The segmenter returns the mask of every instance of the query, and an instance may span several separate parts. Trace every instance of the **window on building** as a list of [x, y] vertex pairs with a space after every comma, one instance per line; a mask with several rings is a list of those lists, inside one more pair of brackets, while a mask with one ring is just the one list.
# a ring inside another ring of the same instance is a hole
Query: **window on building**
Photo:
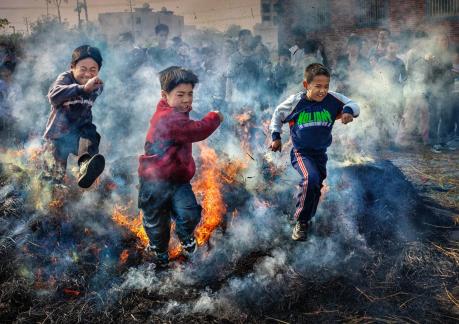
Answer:
[[381, 25], [388, 16], [388, 0], [357, 0], [358, 6], [357, 25], [361, 27], [372, 27]]
[[303, 1], [299, 2], [301, 7], [303, 8], [303, 17], [308, 17], [303, 23], [307, 30], [319, 30], [326, 27], [330, 26], [330, 0], [311, 0], [307, 2]]
[[141, 17], [136, 17], [136, 24], [141, 24]]
[[264, 22], [268, 22], [271, 21], [271, 16], [269, 15], [263, 15], [262, 17], [262, 21]]
[[440, 17], [459, 16], [459, 0], [426, 0], [426, 12], [427, 16], [434, 17]]
[[262, 6], [262, 13], [270, 13], [271, 11], [271, 4], [269, 3], [263, 3]]

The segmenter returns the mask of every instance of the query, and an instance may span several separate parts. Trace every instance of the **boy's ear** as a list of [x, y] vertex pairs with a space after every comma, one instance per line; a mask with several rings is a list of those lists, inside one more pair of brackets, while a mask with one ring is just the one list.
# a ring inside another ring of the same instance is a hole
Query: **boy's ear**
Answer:
[[306, 80], [303, 80], [303, 85], [305, 89], [307, 89], [308, 83]]
[[161, 98], [163, 99], [167, 99], [167, 92], [165, 90], [161, 90]]

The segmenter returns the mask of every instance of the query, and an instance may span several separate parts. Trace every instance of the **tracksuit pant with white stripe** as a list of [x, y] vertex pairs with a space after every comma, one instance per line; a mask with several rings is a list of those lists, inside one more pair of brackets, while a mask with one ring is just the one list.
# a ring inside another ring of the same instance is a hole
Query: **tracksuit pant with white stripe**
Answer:
[[321, 193], [322, 184], [327, 175], [326, 164], [328, 159], [326, 153], [318, 152], [320, 153], [304, 152], [301, 153], [293, 147], [291, 154], [291, 161], [292, 165], [299, 173], [301, 177], [297, 199], [296, 208], [294, 219], [299, 222], [305, 224], [315, 215], [319, 201]]

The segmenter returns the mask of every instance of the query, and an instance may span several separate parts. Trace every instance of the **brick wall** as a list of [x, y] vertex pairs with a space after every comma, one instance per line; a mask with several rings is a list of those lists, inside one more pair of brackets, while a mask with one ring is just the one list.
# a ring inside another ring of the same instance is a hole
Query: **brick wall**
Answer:
[[[358, 0], [329, 0], [331, 20], [329, 27], [316, 31], [305, 31], [309, 38], [318, 38], [324, 43], [328, 57], [334, 59], [344, 47], [348, 36], [352, 33], [362, 36], [371, 47], [375, 43], [378, 31], [378, 27], [357, 27], [357, 15], [360, 9], [357, 5]], [[393, 36], [399, 36], [401, 32], [408, 30], [413, 30], [419, 27], [423, 28], [428, 32], [434, 29], [444, 28], [448, 33], [452, 42], [456, 44], [459, 43], [459, 16], [450, 18], [433, 18], [426, 17], [426, 5], [424, 0], [407, 0], [403, 1], [393, 0], [387, 0], [388, 10], [388, 19], [382, 23], [382, 26], [390, 30]], [[302, 17], [298, 15], [301, 14], [307, 16], [307, 13], [302, 13], [297, 9], [298, 3], [306, 3], [305, 1], [297, 0], [283, 0], [281, 16], [279, 27], [279, 49], [290, 47], [292, 29], [301, 24], [301, 19], [307, 19], [307, 17]]]

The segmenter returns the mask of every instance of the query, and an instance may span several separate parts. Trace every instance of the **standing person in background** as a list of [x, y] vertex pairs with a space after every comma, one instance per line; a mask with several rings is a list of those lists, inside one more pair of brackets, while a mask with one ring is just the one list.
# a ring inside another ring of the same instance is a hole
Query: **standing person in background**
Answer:
[[147, 49], [147, 55], [149, 63], [152, 66], [158, 71], [162, 70], [167, 67], [176, 63], [177, 60], [175, 51], [170, 47], [168, 46], [169, 28], [166, 24], [160, 24], [155, 27], [155, 33], [158, 42], [157, 46], [152, 47]]
[[453, 103], [453, 121], [455, 126], [454, 129], [454, 141], [451, 141], [450, 145], [453, 150], [457, 148], [459, 133], [459, 76], [459, 45], [456, 45], [453, 55], [453, 65], [452, 70], [454, 78]]
[[292, 77], [294, 73], [294, 70], [290, 63], [290, 56], [288, 52], [284, 51], [279, 53], [279, 59], [278, 63], [274, 66], [272, 74], [272, 78], [274, 90], [274, 96], [278, 98], [287, 88], [288, 83], [290, 82]]
[[231, 55], [228, 67], [227, 74], [226, 101], [238, 103], [241, 105], [253, 104], [255, 102], [255, 97], [258, 93], [257, 90], [261, 76], [258, 59], [254, 53], [252, 47], [252, 34], [250, 30], [244, 29], [239, 32], [238, 39], [238, 48], [236, 52]]
[[399, 47], [398, 43], [393, 39], [389, 39], [385, 56], [380, 58], [376, 69], [376, 75], [382, 78], [379, 91], [384, 99], [384, 107], [381, 107], [381, 111], [382, 117], [380, 121], [383, 125], [382, 129], [387, 133], [383, 134], [384, 138], [391, 138], [391, 135], [397, 132], [403, 112], [404, 103], [403, 88], [405, 82], [407, 78], [407, 74], [404, 62], [397, 56]]
[[225, 39], [223, 45], [221, 52], [218, 53], [215, 64], [216, 68], [216, 91], [213, 96], [214, 106], [222, 108], [222, 111], [225, 107], [225, 103], [227, 82], [227, 71], [224, 67], [228, 64], [231, 56], [237, 49], [236, 44], [230, 39]]
[[[346, 54], [342, 55], [338, 57], [334, 74], [338, 82], [337, 91], [347, 94], [358, 92], [362, 88], [360, 84], [354, 82], [359, 79], [360, 75], [367, 75], [371, 69], [368, 60], [361, 55], [360, 51], [362, 46], [362, 42], [360, 37], [356, 35], [351, 35], [347, 41]], [[353, 85], [350, 81], [350, 75], [352, 75]]]
[[389, 30], [385, 28], [382, 28], [378, 33], [377, 42], [375, 46], [369, 50], [368, 57], [375, 56], [378, 60], [382, 57], [386, 55], [387, 45], [388, 47], [388, 41], [391, 34]]
[[427, 60], [427, 54], [426, 49], [428, 46], [427, 34], [423, 31], [419, 31], [415, 33], [411, 49], [407, 52], [406, 57], [407, 81], [404, 89], [405, 105], [403, 115], [396, 136], [396, 144], [401, 147], [405, 148], [411, 146], [420, 140], [425, 145], [429, 145], [429, 112], [428, 93], [429, 63]]
[[452, 62], [453, 56], [450, 46], [448, 35], [444, 33], [434, 35], [434, 48], [432, 52], [426, 55], [426, 58], [429, 63], [429, 75], [430, 111], [430, 141], [432, 145], [432, 151], [438, 153], [445, 150], [454, 149], [453, 147], [449, 147], [447, 144], [452, 138], [454, 131], [454, 126], [453, 110], [454, 104], [453, 100], [454, 75], [452, 70], [453, 66]]

